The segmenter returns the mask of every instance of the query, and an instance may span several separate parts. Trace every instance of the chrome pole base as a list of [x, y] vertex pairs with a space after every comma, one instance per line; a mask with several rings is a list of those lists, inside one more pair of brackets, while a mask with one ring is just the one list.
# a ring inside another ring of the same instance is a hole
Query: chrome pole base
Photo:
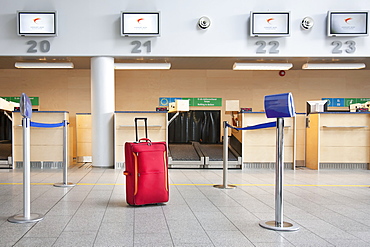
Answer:
[[234, 185], [225, 185], [227, 186], [221, 185], [213, 185], [213, 187], [220, 189], [234, 189], [237, 187]]
[[291, 223], [287, 222], [283, 222], [282, 226], [277, 226], [276, 221], [270, 221], [264, 222], [266, 221], [261, 221], [259, 224], [261, 227], [272, 230], [279, 231], [295, 231], [299, 230], [299, 227], [295, 226]]
[[15, 215], [9, 218], [8, 219], [9, 222], [16, 223], [32, 223], [37, 222], [42, 220], [44, 216], [42, 214], [38, 214], [32, 213], [31, 212], [30, 217], [24, 217], [24, 215]]
[[66, 183], [56, 183], [52, 186], [59, 187], [74, 187], [76, 184], [68, 182]]

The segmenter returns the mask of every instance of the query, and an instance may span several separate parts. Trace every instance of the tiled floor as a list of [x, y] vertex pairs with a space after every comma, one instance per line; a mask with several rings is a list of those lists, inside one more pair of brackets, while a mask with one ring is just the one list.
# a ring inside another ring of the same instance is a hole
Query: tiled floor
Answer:
[[125, 203], [125, 180], [121, 170], [82, 167], [76, 166], [69, 170], [69, 182], [79, 183], [73, 188], [59, 188], [51, 185], [56, 182], [62, 182], [62, 170], [31, 170], [31, 213], [44, 213], [44, 219], [36, 223], [17, 224], [8, 222], [9, 217], [23, 212], [23, 201], [22, 170], [0, 170], [0, 246], [165, 246], [326, 246], [370, 246], [370, 170], [325, 170], [317, 171], [302, 169], [294, 171], [285, 169], [284, 206], [284, 220], [295, 224], [301, 228], [295, 232], [284, 232], [268, 230], [258, 226], [261, 220], [275, 220], [274, 191], [275, 170], [229, 170], [229, 182], [239, 186], [233, 190], [216, 189], [211, 185], [222, 183], [222, 170], [197, 170], [175, 169], [170, 170], [170, 200], [166, 205], [160, 206], [130, 207]]

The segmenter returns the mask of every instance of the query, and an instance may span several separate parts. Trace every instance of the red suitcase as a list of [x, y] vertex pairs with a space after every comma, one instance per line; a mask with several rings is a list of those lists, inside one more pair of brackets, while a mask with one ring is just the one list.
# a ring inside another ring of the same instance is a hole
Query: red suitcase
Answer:
[[129, 205], [140, 205], [162, 203], [167, 202], [169, 198], [168, 168], [167, 147], [165, 142], [152, 142], [147, 138], [143, 138], [138, 141], [137, 122], [139, 120], [144, 120], [146, 136], [147, 137], [147, 118], [135, 118], [136, 142], [125, 142], [125, 169], [124, 174], [126, 177], [126, 200]]

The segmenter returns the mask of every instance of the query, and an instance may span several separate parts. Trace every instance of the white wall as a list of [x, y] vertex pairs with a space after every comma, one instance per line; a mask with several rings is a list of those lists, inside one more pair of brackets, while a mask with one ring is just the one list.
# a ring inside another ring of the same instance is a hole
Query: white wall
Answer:
[[[130, 53], [133, 47], [130, 43], [134, 40], [144, 41], [152, 40], [152, 53], [141, 52], [140, 56], [201, 56], [264, 57], [268, 56], [277, 57], [333, 57], [337, 56], [366, 57], [370, 56], [369, 37], [332, 38], [326, 37], [326, 16], [328, 10], [370, 10], [369, 0], [314, 0], [308, 1], [286, 0], [201, 0], [137, 0], [133, 1], [123, 0], [28, 0], [6, 1], [2, 0], [0, 11], [0, 56], [88, 56], [107, 55], [117, 57], [139, 55]], [[59, 18], [59, 37], [19, 37], [16, 33], [16, 10], [57, 10]], [[252, 38], [247, 35], [250, 11], [291, 11], [291, 36], [283, 38]], [[162, 29], [161, 36], [156, 38], [129, 38], [120, 36], [120, 12], [125, 10], [148, 11], [161, 11]], [[343, 53], [339, 55], [333, 55], [331, 42], [335, 40], [344, 41], [351, 40], [356, 41], [356, 52], [352, 54]], [[256, 43], [259, 40], [269, 41], [276, 40], [280, 43], [279, 54], [256, 54]], [[31, 54], [26, 52], [29, 47], [26, 42], [30, 40], [40, 41], [47, 40], [51, 43], [51, 50], [46, 53], [39, 52]], [[311, 31], [303, 31], [300, 27], [300, 21], [307, 16], [314, 18], [315, 25]], [[204, 15], [210, 17], [212, 22], [211, 27], [207, 30], [200, 30], [197, 26], [197, 20]]]

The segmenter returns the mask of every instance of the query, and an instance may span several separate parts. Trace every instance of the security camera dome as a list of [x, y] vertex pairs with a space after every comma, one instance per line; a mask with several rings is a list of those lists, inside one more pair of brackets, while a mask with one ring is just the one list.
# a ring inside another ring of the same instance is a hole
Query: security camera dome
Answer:
[[302, 29], [307, 30], [311, 29], [313, 27], [314, 23], [313, 19], [310, 17], [306, 17], [301, 21], [301, 25]]

